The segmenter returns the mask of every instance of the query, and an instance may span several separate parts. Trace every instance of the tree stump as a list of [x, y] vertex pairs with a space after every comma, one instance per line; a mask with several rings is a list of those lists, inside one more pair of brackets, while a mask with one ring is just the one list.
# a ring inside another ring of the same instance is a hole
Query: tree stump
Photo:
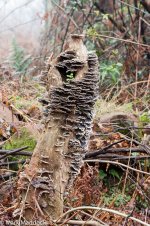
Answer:
[[83, 158], [86, 152], [90, 133], [93, 114], [93, 109], [98, 93], [98, 63], [97, 56], [92, 53], [88, 53], [83, 43], [83, 35], [72, 35], [64, 47], [64, 51], [55, 59], [50, 62], [49, 61], [47, 73], [45, 75], [45, 80], [47, 87], [48, 95], [42, 101], [45, 106], [44, 117], [45, 129], [35, 149], [29, 165], [26, 165], [25, 170], [19, 174], [18, 186], [19, 202], [18, 207], [14, 212], [14, 217], [20, 220], [23, 219], [29, 220], [44, 219], [52, 222], [57, 219], [63, 212], [63, 199], [65, 191], [68, 191], [74, 180], [78, 174], [83, 163]]

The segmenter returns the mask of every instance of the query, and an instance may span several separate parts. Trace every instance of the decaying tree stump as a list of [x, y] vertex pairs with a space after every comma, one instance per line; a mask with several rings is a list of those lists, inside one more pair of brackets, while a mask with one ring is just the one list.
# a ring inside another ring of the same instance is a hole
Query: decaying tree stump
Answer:
[[72, 184], [82, 165], [82, 160], [85, 154], [91, 129], [91, 124], [94, 104], [98, 93], [98, 63], [97, 56], [92, 53], [88, 53], [80, 35], [72, 35], [69, 40], [65, 45], [64, 50], [58, 57], [49, 63], [48, 73], [45, 78], [48, 94], [46, 98], [42, 100], [45, 107], [44, 117], [45, 129], [35, 149], [29, 165], [26, 166], [24, 172], [20, 173], [18, 184], [18, 190], [20, 199], [18, 207], [14, 212], [14, 217], [20, 216], [19, 218], [30, 220], [37, 219], [47, 219], [55, 220], [63, 213], [63, 200], [64, 192], [69, 189]]

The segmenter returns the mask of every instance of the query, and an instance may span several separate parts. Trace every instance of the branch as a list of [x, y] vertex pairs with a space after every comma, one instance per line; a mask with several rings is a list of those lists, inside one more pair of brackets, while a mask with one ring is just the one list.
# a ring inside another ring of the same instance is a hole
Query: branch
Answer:
[[[11, 151], [11, 155], [15, 153], [17, 153], [28, 148], [28, 146], [24, 146], [26, 147], [19, 148]], [[0, 160], [5, 158], [6, 157], [10, 155], [10, 151], [9, 153], [7, 153], [0, 157]]]
[[110, 160], [108, 159], [113, 160], [125, 160], [130, 159], [139, 160], [146, 159], [150, 159], [150, 155], [142, 156], [143, 155], [139, 156], [131, 156], [117, 155], [109, 154], [105, 153], [107, 154], [98, 155], [96, 159], [101, 159], [99, 160], [103, 159], [107, 160], [106, 159]]
[[90, 157], [94, 157], [100, 154], [105, 153], [105, 151], [116, 144], [120, 143], [126, 139], [122, 139], [120, 140], [108, 145], [102, 149], [94, 152], [89, 152], [85, 154], [85, 159]]
[[[126, 43], [134, 44], [137, 45], [145, 47], [149, 47], [150, 49], [150, 45], [144, 44], [140, 42], [130, 41], [132, 40], [127, 40], [120, 38], [110, 36], [98, 34], [93, 35], [96, 37], [98, 37], [107, 38], [116, 40], [125, 42]], [[91, 36], [87, 34], [85, 34], [88, 36]]]
[[149, 226], [149, 224], [140, 220], [136, 218], [121, 212], [111, 209], [100, 207], [85, 206], [81, 206], [79, 207], [73, 208], [64, 213], [58, 220], [59, 221], [54, 222], [57, 223], [61, 221], [59, 220], [61, 220], [67, 215], [75, 211], [80, 210], [99, 210], [114, 214], [127, 218], [128, 218], [136, 222], [140, 223], [140, 224], [145, 226]]
[[0, 163], [0, 166], [4, 166], [7, 165], [5, 166], [10, 165], [19, 164], [23, 164], [27, 161], [25, 160], [21, 160], [17, 161], [13, 161]]
[[[125, 28], [117, 24], [117, 22], [109, 15], [108, 14], [108, 18], [115, 27], [122, 33], [123, 33], [127, 30]], [[100, 8], [99, 4], [96, 2], [94, 4], [99, 11], [103, 13], [105, 13], [105, 11], [104, 10]]]
[[[125, 5], [130, 7], [131, 8], [135, 9], [145, 14], [145, 12], [137, 7], [136, 7], [133, 5], [129, 4], [124, 1], [120, 0], [117, 0], [120, 2]], [[141, 3], [143, 0], [139, 3], [143, 4]], [[147, 13], [148, 15], [150, 14], [148, 13]]]
[[[55, 2], [56, 1], [51, 0], [53, 4], [57, 6], [62, 12], [63, 10], [63, 12], [66, 16], [67, 18], [68, 16], [68, 15], [64, 9]], [[71, 16], [69, 16], [70, 19], [75, 26], [79, 31], [81, 31], [79, 27]]]
[[149, 2], [145, 0], [141, 0], [140, 3], [141, 4], [142, 4], [145, 10], [147, 10], [148, 13], [150, 13], [150, 3]]
[[73, 16], [74, 10], [73, 8], [70, 14], [69, 19], [67, 24], [65, 33], [63, 39], [61, 46], [61, 51], [59, 52], [62, 52], [65, 41], [69, 28], [72, 16]]
[[[32, 156], [33, 153], [28, 151], [19, 151], [19, 153], [17, 152], [18, 153], [14, 152], [12, 151], [14, 150], [0, 150], [0, 156], [2, 153], [2, 155], [6, 154], [13, 155], [19, 155], [28, 156]], [[24, 149], [23, 148], [23, 150], [24, 150]]]
[[131, 167], [127, 165], [123, 164], [119, 162], [110, 161], [108, 160], [103, 160], [94, 159], [90, 160], [84, 160], [84, 162], [89, 162], [87, 163], [92, 162], [108, 163], [118, 165], [129, 169], [139, 173], [145, 174], [150, 176], [150, 173], [146, 172], [147, 171], [142, 171]]
[[0, 24], [5, 20], [7, 19], [5, 18], [7, 18], [17, 10], [25, 6], [26, 6], [32, 2], [34, 0], [29, 0], [28, 2], [24, 3], [24, 4], [17, 7], [8, 13], [5, 17], [1, 19]]
[[[91, 220], [87, 221], [77, 220], [71, 220], [67, 221], [67, 224], [69, 224], [73, 225], [71, 224], [76, 225], [89, 225], [92, 226], [90, 225], [97, 226], [106, 226], [103, 224], [99, 224], [101, 223]], [[63, 222], [58, 222], [58, 224], [63, 224]]]
[[101, 154], [111, 153], [115, 153], [126, 152], [124, 153], [131, 152], [138, 152], [143, 153], [148, 152], [143, 148], [115, 148], [107, 149], [107, 145], [105, 149], [105, 147], [102, 149], [95, 151], [91, 151], [88, 153], [86, 153], [85, 158], [85, 159], [94, 157], [99, 156], [103, 155]]
[[113, 160], [121, 160], [132, 159], [137, 160], [150, 159], [150, 156], [117, 156], [119, 157], [114, 157]]

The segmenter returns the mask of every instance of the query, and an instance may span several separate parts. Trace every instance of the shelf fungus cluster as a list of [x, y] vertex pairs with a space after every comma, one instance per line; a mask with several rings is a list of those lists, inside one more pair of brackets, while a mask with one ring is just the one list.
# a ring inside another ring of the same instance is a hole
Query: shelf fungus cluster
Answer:
[[[62, 153], [66, 159], [70, 159], [70, 172], [69, 185], [72, 185], [71, 181], [73, 181], [76, 174], [78, 174], [82, 164], [82, 160], [86, 151], [88, 141], [91, 129], [91, 125], [93, 114], [93, 109], [96, 99], [98, 95], [98, 63], [97, 56], [92, 53], [87, 53], [86, 49], [82, 47], [78, 49], [78, 45], [83, 45], [80, 36], [72, 36], [71, 43], [78, 42], [72, 46], [75, 48], [73, 49], [70, 43], [67, 50], [60, 54], [54, 62], [55, 63], [52, 67], [47, 75], [47, 84], [49, 85], [48, 81], [52, 80], [52, 76], [54, 76], [54, 70], [57, 70], [60, 78], [58, 83], [56, 82], [52, 89], [48, 89], [48, 94], [46, 99], [43, 99], [43, 103], [45, 103], [45, 110], [44, 114], [46, 127], [47, 126], [51, 127], [51, 121], [55, 121], [56, 123], [60, 124], [60, 134], [55, 145], [56, 146], [62, 146], [67, 142], [67, 146]], [[81, 49], [83, 59], [81, 59], [80, 53]], [[83, 52], [85, 53], [83, 58]]]
[[[44, 74], [44, 81], [47, 87], [47, 96], [41, 100], [45, 106], [44, 115], [45, 131], [34, 152], [29, 165], [23, 175], [23, 178], [26, 173], [26, 178], [34, 178], [34, 184], [36, 184], [36, 179], [38, 179], [38, 187], [42, 189], [37, 196], [44, 199], [43, 202], [45, 206], [45, 209], [39, 205], [43, 213], [48, 212], [53, 219], [55, 219], [63, 212], [63, 197], [64, 193], [73, 183], [74, 179], [79, 172], [82, 165], [82, 161], [86, 151], [91, 130], [91, 125], [93, 114], [93, 109], [98, 93], [98, 61], [97, 56], [93, 53], [88, 53], [80, 35], [72, 35], [69, 41], [65, 44], [64, 51], [55, 59], [49, 62], [48, 61], [47, 73]], [[43, 179], [39, 180], [39, 171], [43, 170], [50, 173], [51, 182], [50, 191], [53, 191], [53, 198], [48, 193], [48, 189], [46, 189], [44, 194], [44, 187], [40, 186], [39, 183], [44, 183]], [[47, 207], [45, 203], [45, 202], [47, 202]]]

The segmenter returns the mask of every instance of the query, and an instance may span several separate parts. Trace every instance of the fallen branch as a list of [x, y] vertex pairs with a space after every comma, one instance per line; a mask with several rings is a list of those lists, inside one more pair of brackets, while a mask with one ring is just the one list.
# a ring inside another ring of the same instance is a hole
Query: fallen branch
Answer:
[[105, 154], [101, 154], [103, 155], [99, 155], [98, 154], [97, 159], [99, 158], [100, 159], [106, 159], [121, 160], [132, 159], [136, 160], [149, 159], [150, 157], [150, 156], [146, 155], [147, 156], [129, 156], [119, 155]]
[[[100, 156], [98, 157], [102, 157], [103, 154], [107, 155], [105, 154], [108, 153], [118, 153], [122, 152], [126, 153], [130, 152], [135, 153], [133, 152], [138, 152], [142, 153], [146, 152], [146, 150], [142, 148], [115, 148], [107, 149], [104, 147], [105, 148], [95, 151], [91, 151], [85, 155], [85, 159]], [[111, 156], [113, 157], [112, 154]]]
[[7, 166], [8, 165], [21, 164], [25, 163], [27, 161], [23, 160], [18, 160], [20, 161], [13, 161], [0, 163], [0, 166], [5, 166], [6, 165]]
[[17, 152], [13, 152], [13, 150], [0, 150], [0, 155], [8, 154], [11, 155], [19, 155], [28, 156], [32, 156], [33, 153], [28, 151], [19, 151], [19, 153]]
[[88, 160], [84, 160], [84, 162], [88, 162], [86, 163], [93, 162], [108, 163], [122, 166], [123, 167], [127, 168], [136, 172], [141, 173], [148, 175], [150, 175], [150, 173], [148, 173], [148, 172], [136, 169], [122, 163], [118, 162], [111, 161], [107, 160], [103, 160], [93, 159], [92, 160], [90, 159]]
[[[105, 225], [98, 222], [91, 220], [87, 221], [77, 220], [70, 220], [66, 222], [68, 223], [66, 224], [70, 224], [73, 225], [71, 224], [76, 225], [89, 225], [92, 226], [90, 225], [97, 226], [103, 226]], [[64, 222], [62, 222], [57, 223], [60, 224]]]
[[13, 110], [14, 110], [20, 114], [18, 115], [20, 115], [24, 118], [26, 122], [31, 122], [32, 123], [33, 122], [29, 117], [24, 114], [26, 113], [24, 113], [20, 110], [16, 108], [12, 103], [10, 106]]
[[130, 159], [139, 160], [150, 159], [150, 156], [121, 156], [117, 157], [114, 157], [113, 160], [123, 160]]
[[0, 175], [0, 179], [5, 179], [9, 178], [13, 176], [16, 176], [17, 172], [11, 172], [13, 173], [6, 174], [2, 175], [4, 174]]
[[[134, 139], [132, 139], [132, 143], [136, 143], [134, 144], [138, 145], [142, 148], [143, 146], [143, 150], [144, 149], [146, 153], [150, 154], [150, 147], [147, 145], [141, 143]], [[124, 139], [131, 142], [131, 139], [125, 136], [124, 138], [126, 138]]]
[[120, 140], [108, 145], [102, 149], [94, 152], [92, 151], [85, 154], [85, 159], [91, 157], [95, 157], [100, 154], [103, 153], [105, 153], [107, 149], [108, 149], [116, 144], [120, 143], [126, 139], [122, 139]]
[[[17, 153], [28, 148], [28, 146], [24, 146], [26, 147], [19, 148], [11, 151], [11, 155], [15, 153]], [[6, 157], [10, 155], [10, 152], [7, 153], [0, 157], [0, 160], [5, 158]]]
[[[82, 210], [99, 210], [107, 212], [118, 215], [122, 217], [124, 217], [132, 220], [141, 224], [141, 225], [148, 226], [149, 226], [149, 224], [140, 220], [136, 218], [121, 212], [111, 209], [100, 207], [85, 206], [81, 206], [79, 207], [73, 208], [64, 213], [57, 221], [54, 222], [58, 224], [58, 222], [62, 221], [63, 218], [67, 215], [75, 211]], [[74, 223], [76, 224], [75, 221]]]

